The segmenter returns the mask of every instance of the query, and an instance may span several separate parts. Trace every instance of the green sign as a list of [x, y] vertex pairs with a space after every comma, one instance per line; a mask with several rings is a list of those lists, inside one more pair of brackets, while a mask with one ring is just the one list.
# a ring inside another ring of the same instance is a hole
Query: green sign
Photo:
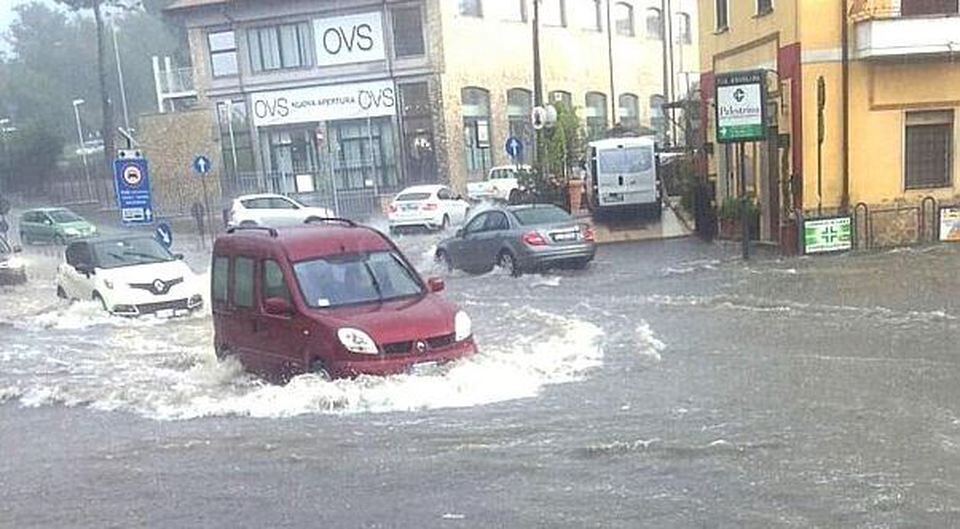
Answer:
[[715, 103], [716, 107], [716, 139], [718, 143], [728, 143], [758, 141], [765, 139], [766, 105], [765, 72], [761, 71], [746, 71], [721, 74], [716, 75]]
[[852, 228], [852, 217], [835, 217], [833, 218], [805, 220], [803, 224], [804, 244], [804, 253], [809, 254], [852, 250], [853, 245]]

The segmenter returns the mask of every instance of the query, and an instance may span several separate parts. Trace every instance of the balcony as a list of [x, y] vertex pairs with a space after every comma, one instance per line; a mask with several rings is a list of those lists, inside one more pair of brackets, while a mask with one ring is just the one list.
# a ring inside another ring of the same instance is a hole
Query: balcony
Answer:
[[158, 73], [159, 90], [168, 97], [183, 97], [196, 95], [196, 90], [194, 85], [192, 68], [187, 67], [185, 68], [175, 68], [167, 70], [160, 70]]
[[951, 56], [960, 52], [960, 13], [958, 9], [958, 0], [861, 0], [855, 2], [851, 10], [851, 20], [855, 25], [855, 42], [854, 57], [860, 59], [872, 59]]

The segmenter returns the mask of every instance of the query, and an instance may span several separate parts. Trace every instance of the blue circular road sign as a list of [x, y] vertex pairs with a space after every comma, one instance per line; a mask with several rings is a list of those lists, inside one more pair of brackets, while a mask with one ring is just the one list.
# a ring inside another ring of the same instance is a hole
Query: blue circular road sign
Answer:
[[523, 150], [523, 143], [518, 137], [511, 136], [506, 139], [505, 148], [506, 152], [509, 156], [515, 160], [519, 160], [522, 156]]
[[195, 157], [192, 166], [193, 168], [198, 174], [203, 175], [209, 173], [212, 167], [212, 164], [209, 158], [204, 155], [199, 155]]

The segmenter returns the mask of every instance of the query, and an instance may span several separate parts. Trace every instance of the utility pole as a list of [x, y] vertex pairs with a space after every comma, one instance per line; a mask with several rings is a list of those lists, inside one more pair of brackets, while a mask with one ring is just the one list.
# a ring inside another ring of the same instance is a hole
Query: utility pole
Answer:
[[609, 74], [610, 92], [611, 114], [611, 128], [617, 124], [617, 104], [615, 86], [613, 40], [613, 28], [611, 24], [612, 19], [611, 6], [610, 0], [606, 1], [606, 26], [608, 41], [608, 58]]
[[[540, 55], [539, 22], [539, 8], [540, 0], [533, 0], [532, 36], [533, 58], [534, 106], [538, 107], [543, 105], [543, 92], [542, 77]], [[542, 160], [542, 130], [535, 130], [534, 167], [539, 167]]]
[[129, 134], [130, 125], [125, 85], [117, 35], [119, 29], [116, 25], [112, 25], [112, 31], [113, 43], [117, 68], [123, 116], [125, 129]]
[[79, 106], [85, 103], [85, 99], [74, 99], [72, 102], [74, 110], [77, 128], [78, 138], [85, 178], [88, 190], [88, 192], [92, 192], [92, 188], [90, 178], [90, 174], [87, 162], [86, 149], [79, 112]]

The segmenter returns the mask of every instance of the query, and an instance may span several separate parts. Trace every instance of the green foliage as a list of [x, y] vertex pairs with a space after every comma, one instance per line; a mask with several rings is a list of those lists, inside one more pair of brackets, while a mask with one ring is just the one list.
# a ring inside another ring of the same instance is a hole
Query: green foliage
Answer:
[[743, 210], [745, 207], [748, 219], [753, 219], [759, 217], [759, 209], [755, 200], [751, 196], [743, 200], [737, 197], [729, 196], [722, 201], [718, 214], [718, 218], [726, 220], [741, 220]]
[[582, 158], [584, 150], [584, 133], [576, 110], [560, 102], [554, 105], [557, 112], [557, 121], [554, 127], [544, 129], [542, 136], [544, 160], [545, 164], [543, 168], [546, 174], [555, 176], [565, 181], [569, 176], [570, 168]]
[[518, 184], [522, 193], [522, 201], [526, 203], [545, 203], [556, 204], [566, 208], [567, 195], [566, 190], [566, 182], [557, 176], [549, 175], [539, 171], [522, 169], [518, 173]]
[[63, 146], [63, 139], [40, 122], [28, 122], [18, 127], [15, 132], [4, 134], [1, 152], [6, 154], [2, 168], [10, 170], [4, 172], [6, 177], [3, 187], [20, 191], [35, 191], [41, 189], [53, 173]]

